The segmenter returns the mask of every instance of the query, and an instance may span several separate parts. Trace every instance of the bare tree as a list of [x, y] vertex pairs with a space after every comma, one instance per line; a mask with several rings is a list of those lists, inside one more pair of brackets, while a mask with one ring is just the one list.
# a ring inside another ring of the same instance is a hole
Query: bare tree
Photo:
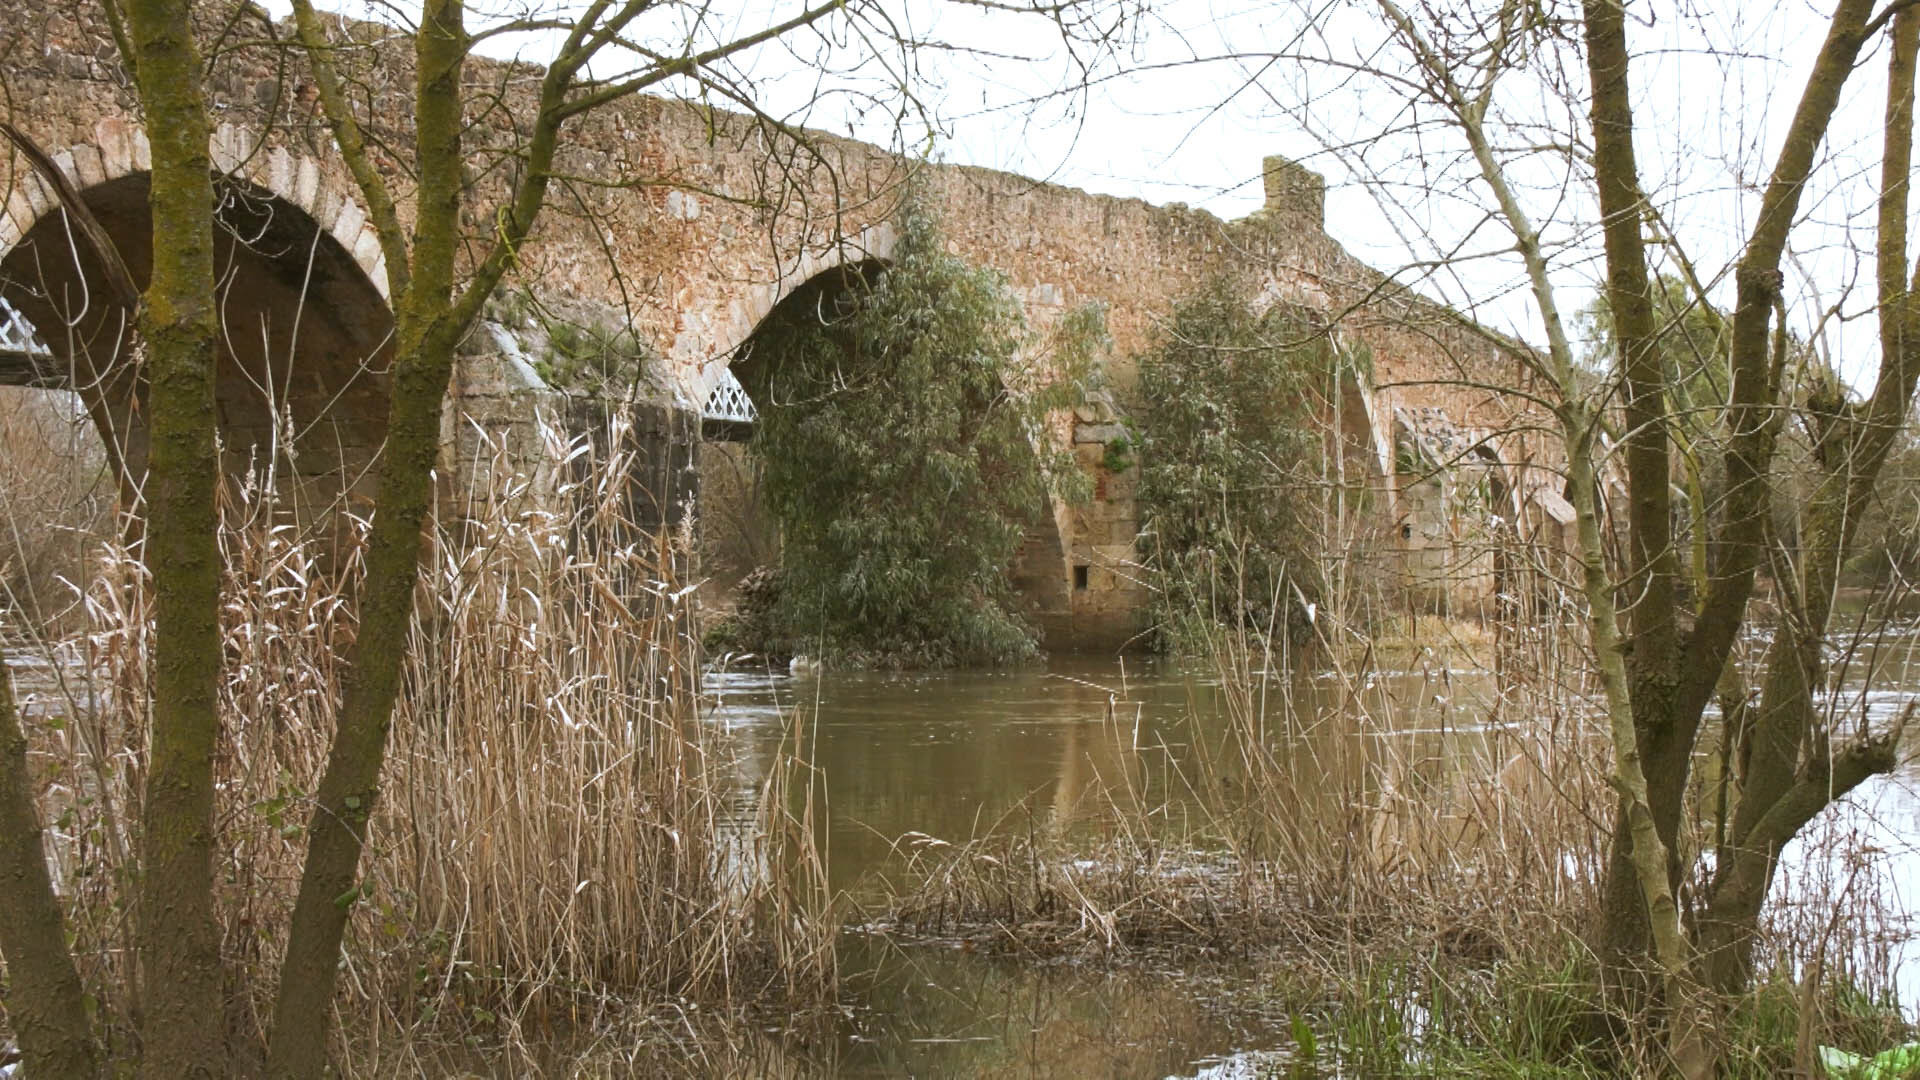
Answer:
[[[1651, 953], [1675, 1018], [1670, 1036], [1676, 1065], [1689, 1076], [1710, 1074], [1714, 1061], [1694, 988], [1736, 993], [1748, 983], [1753, 934], [1780, 849], [1821, 809], [1894, 761], [1895, 731], [1863, 731], [1853, 743], [1835, 747], [1812, 700], [1834, 589], [1864, 502], [1913, 396], [1913, 360], [1905, 350], [1905, 189], [1913, 94], [1911, 16], [1861, 0], [1837, 3], [1732, 272], [1737, 291], [1727, 335], [1727, 433], [1720, 466], [1723, 483], [1700, 594], [1688, 596], [1673, 528], [1674, 393], [1662, 365], [1644, 229], [1659, 219], [1643, 191], [1635, 155], [1626, 12], [1619, 0], [1586, 0], [1579, 15], [1590, 100], [1590, 152], [1581, 159], [1598, 206], [1615, 354], [1596, 394], [1585, 392], [1557, 298], [1549, 252], [1496, 147], [1487, 111], [1504, 78], [1532, 52], [1555, 49], [1561, 24], [1533, 5], [1502, 4], [1477, 26], [1415, 18], [1388, 0], [1380, 0], [1400, 44], [1414, 56], [1426, 88], [1464, 141], [1523, 262], [1548, 342], [1544, 364], [1554, 386], [1570, 496], [1578, 514], [1584, 594], [1614, 752], [1614, 783], [1620, 798], [1602, 901], [1601, 948], [1616, 966]], [[1752, 735], [1719, 734], [1750, 741], [1728, 843], [1718, 852], [1696, 933], [1690, 935], [1676, 898], [1691, 866], [1679, 845], [1690, 771], [1706, 714], [1743, 626], [1764, 552], [1785, 550], [1770, 530], [1770, 490], [1781, 424], [1808, 390], [1786, 378], [1789, 345], [1782, 264], [1820, 148], [1860, 52], [1891, 18], [1896, 26], [1885, 138], [1886, 167], [1878, 253], [1883, 355], [1872, 398], [1863, 405], [1809, 398], [1820, 476], [1809, 535], [1769, 569], [1791, 599], [1778, 623]], [[1625, 549], [1610, 561], [1600, 480], [1607, 450], [1600, 437], [1617, 411], [1625, 481]]]
[[[256, 10], [241, 4], [218, 27], [212, 48], [234, 48], [239, 26], [258, 27], [256, 47], [290, 50], [307, 70], [335, 145], [357, 185], [385, 259], [395, 322], [391, 398], [354, 643], [342, 689], [337, 730], [314, 803], [269, 1040], [267, 1071], [277, 1077], [318, 1077], [325, 1069], [339, 960], [394, 713], [441, 436], [441, 413], [458, 349], [503, 279], [516, 269], [556, 182], [568, 127], [595, 110], [650, 89], [676, 87], [748, 107], [769, 130], [804, 149], [812, 137], [760, 105], [751, 72], [733, 63], [762, 47], [807, 38], [820, 55], [879, 65], [880, 81], [910, 105], [915, 41], [875, 0], [823, 0], [746, 27], [701, 3], [601, 0], [471, 25], [463, 0], [423, 0], [417, 10], [385, 9], [392, 26], [335, 29], [308, 0], [295, 0], [292, 45]], [[222, 667], [217, 611], [221, 567], [216, 538], [214, 369], [220, 331], [214, 268], [215, 205], [205, 82], [209, 40], [187, 0], [109, 0], [104, 12], [134, 82], [152, 145], [153, 278], [135, 305], [154, 437], [145, 472], [146, 548], [156, 600], [158, 648], [139, 919], [143, 1074], [173, 1078], [224, 1072], [220, 940], [213, 909], [215, 704]], [[10, 695], [0, 703], [0, 906], [29, 916], [7, 921], [6, 951], [15, 979], [12, 1003], [33, 1074], [78, 1075], [93, 1068], [87, 1017], [58, 928], [59, 910], [39, 854], [39, 822], [27, 794], [23, 743]], [[394, 131], [355, 84], [352, 65], [364, 62], [413, 76], [405, 124]], [[474, 78], [473, 51], [519, 35], [546, 56], [544, 69], [495, 64], [496, 81]], [[1076, 36], [1076, 4], [1023, 7]], [[505, 114], [506, 144], [477, 137], [476, 117]], [[476, 157], [507, 182], [476, 183]]]
[[[1374, 194], [1409, 243], [1433, 243], [1433, 257], [1411, 269], [1444, 286], [1471, 279], [1487, 261], [1515, 269], [1542, 347], [1511, 349], [1542, 383], [1578, 531], [1579, 581], [1619, 794], [1596, 941], [1613, 978], [1632, 986], [1645, 960], [1670, 1012], [1669, 1046], [1682, 1073], [1703, 1076], [1714, 1067], [1711, 1007], [1750, 982], [1755, 934], [1781, 849], [1823, 808], [1894, 764], [1898, 727], [1842, 729], [1816, 705], [1837, 582], [1884, 462], [1907, 418], [1917, 377], [1906, 235], [1914, 92], [1914, 17], [1903, 3], [1837, 0], [1810, 48], [1807, 79], [1756, 183], [1753, 213], [1725, 207], [1742, 232], [1727, 272], [1735, 295], [1708, 363], [1717, 428], [1681, 411], [1704, 406], [1660, 358], [1676, 323], [1656, 317], [1654, 268], [1667, 265], [1710, 313], [1718, 283], [1648, 191], [1636, 153], [1633, 17], [1625, 0], [1585, 0], [1576, 6], [1498, 1], [1466, 5], [1375, 0], [1376, 22], [1350, 38], [1328, 17], [1271, 53], [1229, 48], [1209, 57], [1248, 73], [1238, 88], [1276, 106]], [[1820, 174], [1841, 168], [1822, 153], [1851, 75], [1882, 36], [1891, 40], [1876, 242], [1854, 261], [1875, 266], [1881, 362], [1865, 399], [1850, 397], [1831, 370], [1803, 362], [1813, 325], [1798, 324], [1787, 271]], [[1705, 738], [1737, 747], [1724, 843], [1706, 852], [1686, 836], [1693, 764]], [[1816, 479], [1798, 535], [1784, 536], [1772, 524], [1783, 428], [1795, 419], [1806, 429]], [[1734, 654], [1762, 571], [1783, 597], [1754, 705], [1746, 709]], [[1562, 293], [1589, 259], [1601, 264], [1610, 355], [1581, 354]], [[1296, 71], [1331, 73], [1333, 94], [1282, 83]], [[1464, 210], [1443, 237], [1425, 233], [1440, 201]], [[1377, 126], [1327, 125], [1345, 106], [1382, 118]], [[1676, 505], [1675, 489], [1695, 491], [1690, 506]], [[1708, 722], [1717, 695], [1725, 705], [1718, 725]], [[1618, 479], [1625, 497], [1616, 503], [1605, 493]]]

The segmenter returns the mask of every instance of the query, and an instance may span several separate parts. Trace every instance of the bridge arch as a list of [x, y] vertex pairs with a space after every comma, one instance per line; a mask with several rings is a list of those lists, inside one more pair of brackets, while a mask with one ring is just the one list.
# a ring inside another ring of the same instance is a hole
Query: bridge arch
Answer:
[[[390, 299], [387, 270], [375, 230], [339, 163], [267, 144], [258, 131], [244, 125], [221, 124], [210, 137], [209, 150], [217, 174], [244, 183], [303, 212], [353, 258], [384, 302]], [[66, 146], [50, 155], [76, 188], [81, 191], [137, 174], [144, 176], [151, 167], [150, 143], [144, 129], [121, 117], [107, 117], [95, 124], [91, 139]], [[0, 255], [12, 250], [48, 215], [60, 209], [54, 193], [17, 158], [0, 208]]]
[[[797, 309], [832, 308], [836, 296], [874, 280], [892, 265], [897, 236], [889, 225], [867, 229], [859, 238], [794, 259], [785, 271], [728, 312], [721, 351], [708, 364], [691, 390], [711, 415], [719, 398], [746, 395], [761, 415], [780, 406], [776, 389], [782, 317], [793, 318]], [[758, 505], [758, 475], [739, 447], [708, 442], [701, 464], [702, 524], [711, 577], [723, 587], [778, 557], [779, 545], [764, 511]], [[1068, 540], [1073, 515], [1056, 496], [1047, 495], [1043, 505], [1032, 507], [1023, 538], [1006, 572], [1023, 609], [1048, 649], [1070, 649], [1087, 644], [1076, 632], [1073, 614], [1075, 596]], [[732, 442], [746, 435], [741, 424], [721, 424]], [[1044, 430], [1033, 435], [1037, 440], [1050, 437]]]
[[892, 260], [898, 237], [891, 223], [869, 226], [855, 235], [823, 247], [810, 248], [786, 262], [772, 280], [755, 285], [742, 297], [714, 311], [695, 311], [683, 317], [686, 324], [671, 350], [676, 357], [699, 357], [698, 368], [686, 389], [691, 402], [705, 403], [722, 382], [745, 348], [776, 308], [801, 289], [819, 284], [826, 276], [856, 267], [886, 265]]
[[[342, 496], [371, 493], [374, 460], [384, 439], [393, 325], [385, 264], [367, 217], [322, 160], [262, 144], [248, 129], [223, 124], [209, 143], [217, 173], [216, 256], [222, 331], [215, 384], [220, 434], [229, 470], [272, 469], [283, 490], [318, 511]], [[78, 394], [132, 483], [143, 473], [146, 454], [145, 386], [136, 358], [130, 314], [113, 299], [102, 260], [68, 219], [55, 194], [16, 158], [0, 223], [0, 297], [32, 322], [47, 352], [32, 364], [0, 356], [0, 382], [70, 389]], [[143, 131], [115, 117], [96, 124], [93, 141], [63, 148], [52, 158], [110, 236], [138, 289], [145, 287], [152, 263], [147, 140]]]

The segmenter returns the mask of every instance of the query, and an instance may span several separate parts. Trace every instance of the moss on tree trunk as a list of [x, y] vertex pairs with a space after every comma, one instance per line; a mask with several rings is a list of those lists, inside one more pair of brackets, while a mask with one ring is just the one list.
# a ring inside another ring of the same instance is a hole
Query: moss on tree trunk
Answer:
[[80, 982], [69, 951], [61, 909], [50, 880], [27, 755], [27, 745], [14, 698], [11, 675], [0, 656], [0, 912], [0, 952], [10, 973], [3, 1002], [19, 1043], [28, 1077], [85, 1077], [95, 1069], [92, 1040]]
[[152, 274], [140, 318], [148, 371], [151, 438], [146, 486], [147, 528], [144, 553], [154, 589], [155, 646], [149, 768], [142, 826], [142, 871], [138, 919], [143, 996], [142, 1071], [149, 1076], [173, 1078], [224, 1073], [220, 940], [212, 906], [213, 762], [217, 730], [216, 699], [221, 657], [218, 611], [220, 567], [216, 538], [214, 377], [217, 322], [214, 292], [213, 197], [203, 74], [186, 0], [129, 0], [126, 6], [141, 100], [151, 147]]

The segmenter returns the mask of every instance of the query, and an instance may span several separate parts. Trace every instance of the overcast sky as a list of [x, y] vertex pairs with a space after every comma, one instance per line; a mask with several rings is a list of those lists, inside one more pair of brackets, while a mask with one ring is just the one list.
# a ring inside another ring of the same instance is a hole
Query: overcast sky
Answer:
[[[950, 133], [937, 150], [949, 160], [1004, 168], [1102, 192], [1199, 205], [1232, 219], [1259, 208], [1259, 159], [1274, 152], [1304, 161], [1329, 177], [1328, 231], [1357, 255], [1488, 322], [1540, 342], [1544, 334], [1508, 232], [1487, 215], [1492, 203], [1459, 138], [1433, 113], [1410, 113], [1407, 89], [1358, 69], [1405, 74], [1409, 61], [1370, 0], [1283, 4], [1228, 0], [1176, 0], [1158, 5], [1138, 23], [1138, 43], [1105, 67], [1092, 89], [1029, 107], [1024, 101], [1070, 83], [1072, 75], [1044, 28], [995, 14], [987, 40], [1044, 59], [1031, 65], [951, 59], [927, 65], [944, 86], [940, 109]], [[1725, 280], [1828, 21], [1825, 9], [1799, 0], [1778, 4], [1633, 4], [1635, 107], [1643, 181], [1703, 278]], [[1794, 238], [1797, 330], [1814, 331], [1850, 378], [1858, 379], [1876, 360], [1871, 312], [1873, 200], [1880, 154], [1886, 49], [1876, 44], [1850, 82]], [[1534, 219], [1558, 245], [1556, 286], [1569, 313], [1589, 301], [1600, 278], [1594, 208], [1584, 174], [1559, 151], [1507, 155]], [[1570, 47], [1502, 80], [1494, 101], [1507, 147], [1584, 145], [1584, 77], [1579, 53]], [[965, 42], [979, 41], [981, 21], [947, 9], [931, 28]], [[1444, 270], [1419, 266], [1445, 253], [1456, 256]]]
[[[1159, 0], [1147, 11], [1102, 0], [1083, 9], [1075, 37], [1120, 30], [1107, 49], [1068, 45], [1047, 19], [946, 0], [889, 0], [883, 11], [893, 29], [946, 46], [919, 52], [907, 83], [934, 123], [899, 115], [900, 65], [875, 61], [855, 33], [837, 29], [829, 43], [810, 35], [762, 49], [738, 65], [769, 110], [951, 162], [1001, 168], [1098, 192], [1197, 205], [1231, 220], [1259, 208], [1261, 157], [1284, 153], [1328, 176], [1327, 230], [1358, 257], [1499, 328], [1539, 342], [1545, 337], [1517, 259], [1458, 137], [1393, 78], [1409, 71], [1405, 50], [1391, 40], [1375, 0]], [[1827, 23], [1826, 8], [1803, 0], [1774, 4], [1660, 1], [1630, 5], [1639, 154], [1645, 185], [1704, 279], [1725, 279]], [[1813, 333], [1855, 381], [1874, 364], [1871, 243], [1886, 47], [1876, 43], [1851, 81], [1794, 238], [1797, 331]], [[1555, 285], [1569, 314], [1590, 301], [1600, 276], [1592, 199], [1583, 171], [1562, 152], [1528, 148], [1584, 146], [1584, 73], [1570, 44], [1502, 80], [1494, 100], [1497, 134], [1529, 210], [1557, 250]], [[737, 35], [799, 10], [791, 0], [721, 0], [701, 14], [702, 36]], [[685, 29], [686, 9], [664, 8], [649, 29], [660, 42]], [[535, 37], [489, 47], [539, 61], [553, 46]], [[519, 0], [473, 0], [480, 23], [488, 10], [510, 11]], [[809, 107], [821, 85], [846, 90]], [[380, 11], [363, 0], [346, 13], [376, 17]], [[1450, 18], [1464, 5], [1433, 0], [1433, 7]]]

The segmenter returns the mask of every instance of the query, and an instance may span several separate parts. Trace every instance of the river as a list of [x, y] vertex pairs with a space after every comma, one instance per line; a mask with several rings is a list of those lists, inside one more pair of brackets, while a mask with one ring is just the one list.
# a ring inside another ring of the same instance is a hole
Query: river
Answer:
[[[744, 814], [795, 716], [825, 792], [824, 829], [832, 885], [868, 906], [882, 901], [879, 880], [900, 863], [896, 842], [903, 836], [962, 841], [996, 828], [1070, 828], [1099, 781], [1126, 773], [1136, 749], [1183, 737], [1172, 718], [1218, 712], [1219, 679], [1211, 672], [1068, 658], [1037, 672], [928, 674], [712, 672], [710, 722], [724, 727], [741, 748], [741, 810]], [[1291, 1043], [1284, 1016], [1262, 1015], [1253, 967], [1230, 959], [1175, 971], [1091, 963], [1018, 961], [936, 946], [899, 949], [850, 931], [841, 946], [851, 997], [837, 1047], [819, 1048], [810, 1067], [843, 1076], [1230, 1077], [1257, 1075]], [[1850, 918], [1870, 918], [1891, 943], [1889, 978], [1910, 1018], [1920, 1006], [1920, 956], [1905, 944], [1913, 935], [1907, 916], [1920, 889], [1920, 773], [1909, 756], [1897, 774], [1871, 782], [1821, 818], [1786, 855], [1775, 901], [1791, 919], [1806, 895], [1842, 895]], [[1367, 732], [1375, 743], [1394, 743], [1396, 759], [1445, 772], [1448, 762], [1497, 750], [1493, 678], [1487, 671], [1416, 659], [1409, 667], [1365, 679], [1366, 709], [1390, 720]], [[1913, 648], [1920, 633], [1904, 627], [1836, 662], [1835, 709], [1865, 710], [1875, 723], [1891, 722], [1920, 689]]]

